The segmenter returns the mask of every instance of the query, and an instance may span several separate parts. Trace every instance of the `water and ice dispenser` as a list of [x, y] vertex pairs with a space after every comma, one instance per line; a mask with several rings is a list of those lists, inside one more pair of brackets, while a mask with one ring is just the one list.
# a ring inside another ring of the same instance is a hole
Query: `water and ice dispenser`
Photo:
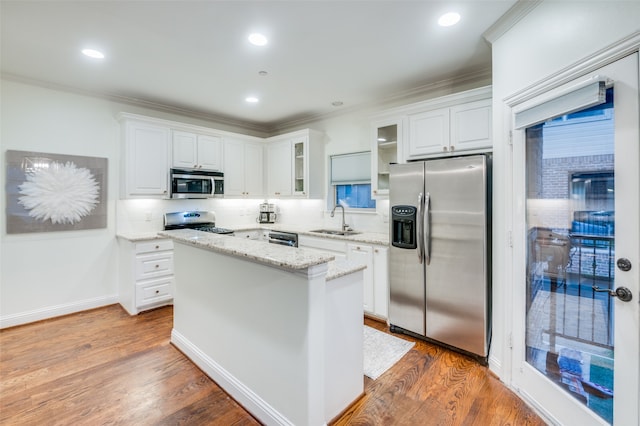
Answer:
[[391, 213], [392, 228], [391, 233], [392, 245], [396, 247], [407, 249], [417, 249], [416, 226], [416, 216], [417, 208], [413, 206], [403, 205], [398, 206], [392, 206]]

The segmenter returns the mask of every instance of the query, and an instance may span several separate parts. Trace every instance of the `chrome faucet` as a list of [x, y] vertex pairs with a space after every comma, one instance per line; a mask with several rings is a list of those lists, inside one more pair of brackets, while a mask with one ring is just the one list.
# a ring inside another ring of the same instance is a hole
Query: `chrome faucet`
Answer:
[[342, 208], [342, 228], [341, 226], [342, 231], [346, 231], [350, 230], [349, 225], [345, 223], [345, 211], [344, 206], [340, 204], [336, 204], [332, 210], [330, 214], [330, 217], [334, 217], [335, 211], [338, 207]]

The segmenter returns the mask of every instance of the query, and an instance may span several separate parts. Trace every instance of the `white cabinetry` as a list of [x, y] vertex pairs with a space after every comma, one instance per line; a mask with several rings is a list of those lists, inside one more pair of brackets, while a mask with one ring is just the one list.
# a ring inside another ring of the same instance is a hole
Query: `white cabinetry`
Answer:
[[387, 319], [388, 315], [389, 282], [388, 273], [388, 247], [361, 243], [357, 243], [331, 238], [313, 237], [299, 233], [299, 247], [310, 250], [320, 251], [334, 255], [337, 260], [347, 260], [366, 265], [367, 268], [363, 271], [364, 277], [364, 287], [363, 291], [364, 311], [368, 314], [383, 319]]
[[121, 121], [123, 132], [124, 153], [121, 182], [121, 198], [149, 198], [168, 197], [170, 131], [169, 127], [141, 121], [129, 119], [122, 114]]
[[264, 178], [263, 143], [244, 141], [237, 139], [225, 138], [224, 143], [224, 162], [225, 184], [225, 196], [261, 197], [264, 193]]
[[449, 109], [448, 108], [409, 115], [409, 125], [408, 158], [421, 158], [427, 155], [449, 151], [450, 140], [449, 131]]
[[292, 159], [293, 157], [291, 141], [287, 140], [268, 143], [267, 149], [267, 196], [291, 196], [293, 192], [292, 187], [293, 172], [292, 167]]
[[181, 168], [188, 168], [212, 170], [218, 171], [222, 170], [222, 138], [218, 136], [198, 134], [179, 130], [173, 130], [172, 147], [173, 156], [172, 167]]
[[389, 188], [389, 164], [398, 162], [398, 152], [403, 136], [404, 119], [401, 116], [389, 119], [375, 121], [372, 126], [373, 130], [373, 143], [371, 153], [372, 164], [371, 171], [372, 194], [374, 198], [382, 198], [388, 196]]
[[363, 244], [349, 244], [347, 256], [349, 260], [367, 265], [367, 269], [364, 272], [364, 311], [368, 314], [384, 319], [388, 318], [389, 281], [388, 272], [388, 248], [381, 246], [374, 246]]
[[140, 242], [132, 242], [119, 238], [120, 250], [120, 265], [119, 302], [129, 314], [134, 315], [145, 310], [172, 303], [174, 288], [173, 241], [162, 239]]
[[491, 128], [491, 99], [485, 99], [478, 101], [471, 102], [409, 115], [409, 133], [407, 155], [407, 159], [416, 159], [428, 157], [437, 154], [454, 154], [459, 152], [492, 149]]
[[363, 296], [364, 304], [364, 311], [370, 313], [374, 311], [374, 292], [373, 271], [374, 267], [373, 262], [373, 250], [371, 246], [369, 246], [358, 244], [349, 244], [347, 256], [348, 260], [361, 264], [367, 265], [364, 271], [364, 292]]
[[336, 260], [347, 260], [347, 243], [344, 241], [325, 238], [318, 238], [305, 235], [298, 235], [298, 244], [300, 248], [328, 253], [334, 255]]
[[492, 148], [492, 112], [491, 99], [487, 99], [455, 106], [450, 109], [451, 131], [451, 147], [455, 147], [456, 151]]
[[324, 143], [320, 133], [307, 129], [289, 134], [282, 135], [268, 139], [266, 164], [267, 170], [267, 197], [286, 197], [319, 198], [323, 197], [324, 179]]
[[388, 318], [389, 288], [388, 252], [389, 251], [388, 247], [373, 246], [373, 274], [374, 302], [373, 313], [377, 316], [384, 318]]

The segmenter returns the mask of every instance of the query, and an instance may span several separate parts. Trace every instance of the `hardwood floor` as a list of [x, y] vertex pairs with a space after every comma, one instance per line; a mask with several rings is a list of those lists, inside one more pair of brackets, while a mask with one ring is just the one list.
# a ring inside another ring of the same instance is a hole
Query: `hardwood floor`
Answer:
[[[131, 317], [117, 305], [107, 307], [0, 331], [0, 425], [91, 425], [108, 424], [131, 425], [258, 425], [257, 421], [169, 343], [172, 321], [172, 307], [166, 307]], [[544, 425], [535, 414], [484, 367], [465, 357], [418, 340], [416, 346], [397, 364], [376, 381], [365, 378], [366, 395], [335, 421], [335, 425]], [[384, 324], [366, 319], [367, 325], [384, 330]]]

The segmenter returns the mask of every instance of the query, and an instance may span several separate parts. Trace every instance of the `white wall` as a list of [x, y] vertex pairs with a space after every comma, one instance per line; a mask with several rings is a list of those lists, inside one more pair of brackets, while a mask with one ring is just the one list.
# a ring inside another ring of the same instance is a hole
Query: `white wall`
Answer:
[[[2, 79], [1, 96], [1, 149], [0, 184], [2, 189], [0, 223], [0, 326], [4, 327], [117, 302], [117, 286], [116, 201], [119, 196], [120, 133], [116, 115], [120, 111], [142, 114], [200, 125], [214, 126], [202, 121], [118, 103], [102, 99], [54, 90]], [[108, 159], [108, 220], [106, 228], [94, 230], [6, 235], [5, 202], [5, 150], [18, 150], [87, 156], [104, 157]], [[238, 131], [223, 125], [215, 125], [221, 130]]]
[[514, 282], [511, 278], [511, 252], [508, 246], [508, 231], [512, 229], [510, 192], [512, 179], [508, 133], [510, 129], [510, 112], [504, 103], [504, 99], [536, 83], [544, 80], [616, 42], [640, 30], [640, 2], [624, 1], [544, 1], [500, 38], [493, 43], [494, 179], [494, 242], [493, 291], [494, 307], [491, 367], [503, 380], [509, 382], [511, 363], [508, 339], [512, 324], [511, 299], [511, 285], [521, 285], [523, 281]]

